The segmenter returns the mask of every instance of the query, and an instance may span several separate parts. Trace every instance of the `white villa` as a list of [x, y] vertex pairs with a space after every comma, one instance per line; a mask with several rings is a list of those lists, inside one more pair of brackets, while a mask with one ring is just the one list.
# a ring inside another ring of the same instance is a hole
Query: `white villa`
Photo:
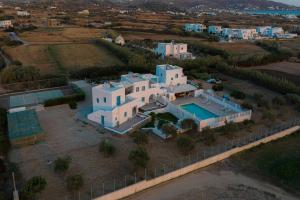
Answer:
[[281, 35], [284, 34], [284, 31], [282, 27], [274, 27], [268, 26], [265, 26], [261, 27], [257, 27], [256, 29], [257, 31], [261, 36], [273, 38], [274, 37], [277, 35]]
[[125, 40], [120, 34], [117, 38], [116, 36], [115, 43], [122, 46], [126, 45], [125, 44]]
[[208, 29], [208, 33], [210, 34], [217, 35], [221, 34], [222, 30], [222, 27], [220, 26], [209, 26]]
[[8, 28], [13, 27], [12, 21], [10, 20], [3, 20], [1, 21], [0, 22], [0, 28]]
[[202, 32], [208, 28], [204, 25], [202, 24], [185, 24], [184, 26], [184, 30], [187, 32], [195, 32], [199, 33]]
[[170, 43], [158, 43], [157, 48], [154, 50], [157, 55], [161, 55], [163, 59], [164, 58], [167, 57], [172, 57], [181, 60], [190, 59], [194, 59], [192, 53], [188, 52], [187, 49], [187, 44], [183, 43], [178, 43], [172, 42]]
[[27, 17], [31, 15], [30, 14], [28, 11], [22, 10], [18, 10], [17, 12], [17, 16], [23, 17]]
[[120, 81], [114, 82], [109, 82], [93, 87], [92, 91], [93, 107], [93, 111], [87, 116], [89, 120], [101, 125], [114, 132], [120, 134], [124, 134], [131, 130], [136, 126], [142, 123], [146, 120], [150, 118], [149, 112], [168, 112], [177, 117], [180, 121], [187, 118], [192, 119], [197, 123], [200, 131], [206, 127], [216, 127], [225, 125], [228, 122], [240, 122], [251, 118], [251, 110], [243, 110], [239, 105], [216, 96], [211, 92], [200, 89], [188, 83], [187, 77], [185, 76], [181, 67], [170, 65], [158, 65], [156, 68], [156, 75], [150, 74], [144, 74], [130, 73], [121, 76]]
[[255, 39], [258, 35], [256, 31], [256, 29], [237, 29], [227, 28], [223, 28], [221, 32], [221, 35], [226, 38], [231, 39], [237, 39], [246, 40]]

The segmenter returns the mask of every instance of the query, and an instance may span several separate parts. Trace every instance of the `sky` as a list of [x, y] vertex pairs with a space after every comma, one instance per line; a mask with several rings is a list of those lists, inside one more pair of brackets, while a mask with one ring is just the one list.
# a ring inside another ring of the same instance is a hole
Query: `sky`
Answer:
[[293, 5], [300, 6], [300, 0], [272, 0], [275, 1], [279, 2]]

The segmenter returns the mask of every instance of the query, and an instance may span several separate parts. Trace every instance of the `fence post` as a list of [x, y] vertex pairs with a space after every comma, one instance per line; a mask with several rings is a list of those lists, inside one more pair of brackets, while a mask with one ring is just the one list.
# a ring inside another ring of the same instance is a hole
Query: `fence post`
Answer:
[[91, 191], [90, 192], [91, 200], [93, 199], [93, 192], [92, 183], [91, 186]]
[[136, 171], [135, 173], [135, 184], [137, 182]]
[[125, 188], [127, 186], [126, 175], [125, 176]]
[[102, 185], [102, 193], [104, 196], [104, 191], [105, 189], [104, 182]]
[[114, 192], [116, 189], [116, 180], [114, 178]]

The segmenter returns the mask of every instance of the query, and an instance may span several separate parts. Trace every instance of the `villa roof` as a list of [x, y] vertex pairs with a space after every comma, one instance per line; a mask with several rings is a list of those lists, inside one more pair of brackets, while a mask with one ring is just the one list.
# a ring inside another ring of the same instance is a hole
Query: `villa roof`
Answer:
[[136, 73], [129, 73], [125, 75], [122, 75], [122, 80], [124, 80], [124, 79], [129, 82], [133, 83], [138, 82], [145, 81], [145, 80], [140, 74]]
[[168, 92], [179, 93], [187, 92], [196, 90], [197, 88], [195, 86], [188, 84], [183, 84], [176, 86], [172, 86], [168, 88]]
[[174, 65], [164, 64], [166, 65], [159, 65], [156, 67], [162, 68], [166, 70], [172, 70], [177, 69], [181, 69], [181, 67]]

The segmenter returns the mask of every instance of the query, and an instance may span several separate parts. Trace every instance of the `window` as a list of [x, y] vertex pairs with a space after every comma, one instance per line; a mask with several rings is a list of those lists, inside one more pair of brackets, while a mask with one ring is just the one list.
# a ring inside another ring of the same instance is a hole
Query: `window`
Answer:
[[127, 117], [127, 112], [124, 112], [124, 117]]
[[177, 75], [176, 73], [175, 78], [178, 78], [178, 74]]
[[108, 102], [107, 101], [106, 97], [104, 97], [103, 100], [104, 103]]
[[142, 86], [142, 91], [145, 91], [145, 86]]
[[141, 98], [142, 102], [145, 102], [145, 97], [143, 97]]
[[170, 79], [173, 80], [173, 77]]
[[96, 99], [97, 103], [99, 103], [99, 98]]
[[136, 92], [139, 92], [139, 87], [136, 87]]

